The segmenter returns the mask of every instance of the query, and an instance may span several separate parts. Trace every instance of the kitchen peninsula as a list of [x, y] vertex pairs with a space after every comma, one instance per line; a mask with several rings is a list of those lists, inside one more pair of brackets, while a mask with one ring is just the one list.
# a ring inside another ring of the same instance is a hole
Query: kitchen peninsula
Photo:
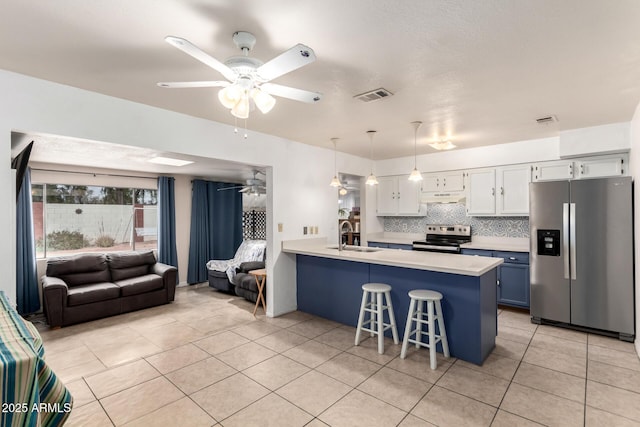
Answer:
[[340, 251], [335, 247], [327, 247], [326, 238], [284, 241], [282, 251], [296, 255], [297, 289], [297, 305], [299, 310], [355, 327], [362, 296], [361, 285], [368, 282], [382, 282], [392, 286], [391, 296], [399, 334], [403, 335], [409, 304], [408, 292], [413, 289], [431, 289], [443, 294], [443, 310], [451, 356], [480, 365], [494, 348], [497, 329], [496, 283], [497, 277], [496, 267], [502, 263], [503, 259], [495, 258], [390, 249], [356, 248]]

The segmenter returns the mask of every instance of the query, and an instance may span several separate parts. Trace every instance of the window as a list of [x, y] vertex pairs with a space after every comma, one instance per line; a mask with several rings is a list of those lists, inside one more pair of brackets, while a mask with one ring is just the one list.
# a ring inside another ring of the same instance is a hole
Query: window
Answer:
[[92, 251], [115, 251], [157, 249], [157, 190], [110, 187], [54, 184], [33, 184], [32, 189], [32, 198], [36, 244], [36, 254], [38, 258]]

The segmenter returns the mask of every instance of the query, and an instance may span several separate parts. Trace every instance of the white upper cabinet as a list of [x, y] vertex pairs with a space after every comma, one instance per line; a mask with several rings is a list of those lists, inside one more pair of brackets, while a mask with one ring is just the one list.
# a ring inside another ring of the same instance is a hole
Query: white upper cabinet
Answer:
[[496, 207], [495, 168], [483, 169], [471, 170], [466, 173], [468, 193], [467, 194], [467, 206], [466, 204], [467, 215], [474, 216], [493, 216], [496, 212]]
[[534, 182], [543, 181], [566, 180], [573, 179], [585, 179], [603, 177], [626, 176], [628, 172], [625, 166], [628, 161], [628, 156], [625, 154], [620, 154], [577, 159], [556, 161], [539, 163], [533, 166], [533, 174], [532, 179]]
[[578, 178], [595, 178], [600, 177], [621, 176], [625, 174], [624, 161], [623, 157], [604, 157], [600, 158], [586, 159], [575, 162], [576, 171], [577, 171]]
[[527, 165], [519, 165], [517, 166], [512, 166], [496, 168], [496, 177], [497, 199], [496, 214], [505, 216], [516, 215], [529, 216], [529, 184], [531, 181], [531, 166]]
[[466, 173], [467, 183], [467, 216], [527, 216], [529, 212], [528, 200], [529, 184], [531, 180], [531, 165], [516, 165], [505, 167], [471, 170]]
[[574, 179], [574, 168], [573, 161], [554, 161], [550, 162], [540, 163], [533, 166], [533, 175], [532, 179], [534, 182], [547, 181]]
[[420, 184], [408, 180], [408, 175], [390, 176], [378, 178], [379, 183], [377, 187], [377, 216], [424, 216], [426, 212], [425, 206], [420, 204]]
[[461, 171], [436, 173], [425, 174], [422, 183], [422, 192], [442, 193], [447, 192], [460, 192], [464, 190], [464, 173]]

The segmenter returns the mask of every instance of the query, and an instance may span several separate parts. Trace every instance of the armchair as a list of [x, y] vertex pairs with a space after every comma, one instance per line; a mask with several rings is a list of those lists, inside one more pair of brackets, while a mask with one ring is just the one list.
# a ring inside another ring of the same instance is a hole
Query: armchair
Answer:
[[209, 286], [222, 291], [229, 292], [234, 292], [235, 284], [235, 276], [242, 263], [250, 262], [263, 261], [265, 257], [266, 244], [266, 240], [244, 240], [241, 244], [232, 260], [210, 260], [207, 264], [209, 282]]

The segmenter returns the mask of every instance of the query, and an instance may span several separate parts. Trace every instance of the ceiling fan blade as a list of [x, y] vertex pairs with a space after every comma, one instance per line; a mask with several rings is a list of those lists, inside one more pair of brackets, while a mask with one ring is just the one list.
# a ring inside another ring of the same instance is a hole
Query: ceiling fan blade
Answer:
[[245, 186], [232, 186], [234, 187], [230, 187], [218, 188], [217, 191], [219, 191], [232, 190], [240, 188], [244, 189]]
[[238, 192], [242, 193], [245, 193], [250, 191], [251, 189], [251, 187], [246, 187], [244, 188]]
[[310, 48], [302, 44], [298, 44], [257, 68], [257, 74], [265, 81], [271, 80], [295, 70], [303, 66], [314, 62], [316, 58], [314, 51]]
[[272, 95], [290, 99], [307, 103], [313, 103], [318, 101], [322, 98], [322, 93], [308, 91], [281, 85], [270, 83], [266, 83], [260, 86], [260, 89]]
[[224, 81], [192, 81], [190, 82], [158, 82], [157, 85], [161, 87], [168, 88], [191, 88], [214, 87], [225, 87], [230, 85], [230, 82]]
[[185, 39], [173, 36], [165, 36], [165, 41], [208, 66], [220, 72], [223, 76], [231, 81], [235, 80], [237, 76], [233, 70], [226, 65], [214, 58], [197, 47], [187, 40]]

